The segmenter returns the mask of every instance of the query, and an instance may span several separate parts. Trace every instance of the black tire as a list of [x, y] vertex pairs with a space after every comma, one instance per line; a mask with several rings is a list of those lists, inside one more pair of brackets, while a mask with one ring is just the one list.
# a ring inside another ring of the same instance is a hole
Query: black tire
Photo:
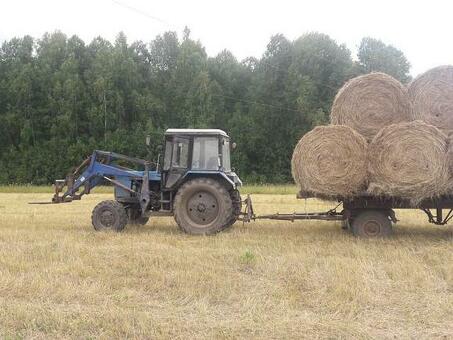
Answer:
[[185, 183], [178, 191], [175, 197], [174, 206], [174, 218], [181, 230], [189, 234], [200, 235], [205, 235], [214, 234], [223, 230], [232, 224], [234, 213], [233, 203], [230, 194], [222, 184], [210, 178], [196, 178]]
[[392, 234], [392, 223], [390, 219], [388, 211], [382, 210], [366, 210], [357, 214], [352, 223], [352, 231], [355, 236], [370, 238], [382, 237], [386, 237]]
[[111, 200], [101, 202], [93, 209], [92, 216], [92, 222], [94, 229], [98, 231], [105, 230], [111, 230], [119, 232], [123, 230], [127, 224], [128, 218], [126, 211], [123, 205], [116, 201]]
[[128, 210], [127, 208], [128, 222], [129, 224], [134, 225], [146, 225], [149, 220], [149, 217], [144, 217], [141, 215], [141, 211], [139, 209], [129, 208]]
[[240, 194], [238, 190], [234, 190], [230, 192], [230, 196], [232, 200], [233, 206], [233, 214], [231, 220], [225, 225], [224, 229], [227, 229], [233, 225], [237, 220], [240, 215], [242, 208], [242, 202]]

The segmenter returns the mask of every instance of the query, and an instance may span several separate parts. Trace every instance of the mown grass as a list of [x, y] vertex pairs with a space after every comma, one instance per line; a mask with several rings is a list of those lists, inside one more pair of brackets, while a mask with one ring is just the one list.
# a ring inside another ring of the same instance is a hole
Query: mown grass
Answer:
[[[193, 237], [181, 233], [172, 218], [154, 218], [144, 227], [129, 227], [121, 234], [93, 231], [90, 220], [91, 210], [99, 201], [112, 198], [110, 194], [92, 194], [77, 202], [57, 205], [27, 205], [28, 201], [44, 201], [50, 196], [46, 193], [2, 193], [0, 197], [0, 338], [7, 338], [207, 338], [436, 338], [445, 339], [453, 337], [453, 254], [452, 250], [453, 232], [451, 227], [435, 227], [427, 224], [423, 215], [416, 211], [398, 211], [399, 222], [392, 238], [375, 240], [358, 239], [343, 231], [338, 222], [288, 222], [262, 221], [244, 225], [237, 223], [230, 231], [210, 237]], [[256, 194], [253, 198], [257, 213], [327, 210], [332, 205], [314, 200], [303, 202], [295, 199], [294, 195]]]

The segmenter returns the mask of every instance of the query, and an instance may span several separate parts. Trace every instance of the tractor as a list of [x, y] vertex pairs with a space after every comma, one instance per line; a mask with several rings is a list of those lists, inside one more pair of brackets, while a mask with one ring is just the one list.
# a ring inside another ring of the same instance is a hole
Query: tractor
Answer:
[[[234, 144], [223, 130], [216, 129], [167, 129], [164, 135], [163, 162], [159, 154], [156, 163], [115, 153], [97, 150], [63, 180], [55, 180], [55, 193], [51, 203], [64, 203], [80, 200], [83, 195], [88, 194], [95, 187], [106, 182], [114, 185], [114, 200], [103, 201], [96, 205], [92, 213], [92, 223], [95, 230], [107, 230], [122, 231], [127, 224], [146, 224], [151, 216], [173, 216], [181, 230], [190, 234], [213, 234], [224, 230], [233, 225], [241, 216], [249, 219], [252, 215], [251, 203], [246, 200], [242, 201], [238, 190], [242, 183], [230, 163], [230, 149]], [[241, 213], [242, 203], [246, 203], [246, 211]], [[149, 147], [150, 138], [146, 140]]]

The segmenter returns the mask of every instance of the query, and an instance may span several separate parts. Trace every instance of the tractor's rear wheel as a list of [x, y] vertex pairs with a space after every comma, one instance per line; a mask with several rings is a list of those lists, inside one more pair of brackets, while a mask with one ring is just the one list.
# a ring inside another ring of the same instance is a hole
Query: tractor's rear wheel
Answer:
[[98, 231], [105, 230], [122, 231], [127, 223], [128, 217], [125, 209], [123, 205], [116, 201], [111, 200], [101, 202], [93, 209], [92, 216], [92, 222], [94, 229]]
[[232, 216], [230, 220], [226, 225], [224, 229], [226, 229], [230, 227], [236, 222], [240, 215], [242, 208], [242, 202], [240, 194], [238, 190], [234, 190], [230, 192], [230, 196], [232, 200], [233, 206], [233, 212]]
[[224, 186], [215, 180], [208, 178], [196, 178], [185, 183], [177, 192], [174, 203], [174, 218], [180, 228], [187, 233], [197, 235], [204, 235], [213, 234], [223, 230], [232, 224], [234, 217], [234, 210], [232, 198]]
[[384, 210], [364, 210], [358, 214], [354, 218], [352, 222], [352, 231], [355, 236], [370, 238], [380, 237], [384, 237], [388, 236], [392, 234], [392, 223], [388, 211]]
[[128, 223], [134, 225], [145, 225], [149, 221], [149, 217], [143, 217], [141, 214], [141, 213], [140, 209], [130, 208], [128, 208], [127, 211], [128, 219]]

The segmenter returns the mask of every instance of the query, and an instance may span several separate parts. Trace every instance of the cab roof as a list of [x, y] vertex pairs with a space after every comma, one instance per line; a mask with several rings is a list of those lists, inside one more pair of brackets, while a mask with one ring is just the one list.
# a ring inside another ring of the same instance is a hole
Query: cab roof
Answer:
[[165, 133], [166, 136], [173, 135], [182, 135], [203, 136], [207, 136], [205, 135], [213, 136], [217, 136], [222, 135], [220, 136], [228, 137], [228, 136], [223, 130], [217, 129], [167, 129]]

